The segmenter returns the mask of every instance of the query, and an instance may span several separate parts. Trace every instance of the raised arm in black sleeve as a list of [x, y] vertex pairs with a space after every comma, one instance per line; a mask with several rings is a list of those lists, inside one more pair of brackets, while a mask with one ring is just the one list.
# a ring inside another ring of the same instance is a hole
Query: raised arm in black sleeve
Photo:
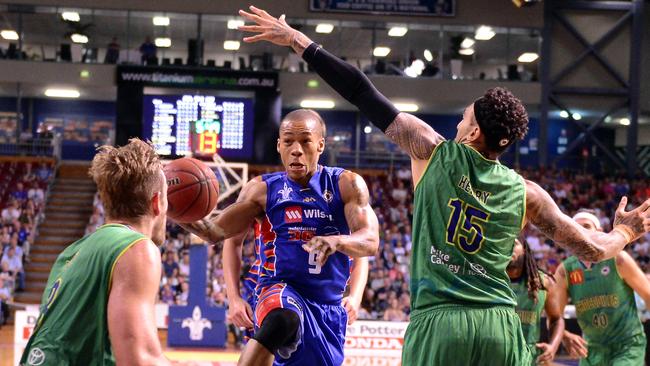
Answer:
[[399, 112], [391, 102], [375, 88], [371, 82], [360, 70], [326, 51], [316, 43], [312, 43], [304, 51], [302, 57], [324, 80], [344, 98], [355, 106], [376, 126], [384, 132], [397, 116]]

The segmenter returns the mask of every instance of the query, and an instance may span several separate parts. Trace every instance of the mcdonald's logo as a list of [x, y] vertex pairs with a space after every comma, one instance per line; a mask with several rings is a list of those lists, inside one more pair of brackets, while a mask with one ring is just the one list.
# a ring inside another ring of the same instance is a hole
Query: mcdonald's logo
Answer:
[[575, 285], [584, 283], [584, 274], [582, 270], [580, 269], [576, 269], [578, 270], [571, 271], [569, 274], [569, 280], [571, 285]]

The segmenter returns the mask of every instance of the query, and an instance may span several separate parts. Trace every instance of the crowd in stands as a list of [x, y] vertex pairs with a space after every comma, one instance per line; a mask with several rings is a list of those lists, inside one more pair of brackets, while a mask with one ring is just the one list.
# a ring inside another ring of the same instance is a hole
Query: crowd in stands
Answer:
[[49, 163], [36, 163], [28, 162], [9, 161], [0, 163], [0, 298], [0, 326], [6, 321], [8, 314], [8, 308], [7, 303], [11, 301], [15, 292], [24, 290], [25, 284], [25, 275], [24, 266], [29, 260], [30, 247], [35, 235], [35, 229], [39, 221], [45, 202], [45, 192], [53, 171], [53, 166]]
[[[380, 223], [380, 250], [375, 256], [369, 258], [370, 270], [359, 315], [359, 319], [379, 319], [393, 321], [405, 321], [409, 319], [409, 279], [408, 266], [412, 245], [413, 189], [410, 170], [405, 166], [388, 175], [365, 175], [372, 199], [372, 204]], [[565, 213], [572, 215], [581, 209], [592, 209], [600, 219], [605, 232], [611, 230], [611, 222], [621, 197], [627, 194], [630, 205], [637, 205], [650, 196], [650, 179], [629, 180], [614, 176], [602, 177], [593, 175], [551, 170], [522, 170], [521, 175], [536, 182], [547, 190]], [[161, 283], [159, 301], [169, 304], [185, 304], [188, 296], [189, 257], [188, 253], [190, 238], [182, 229], [169, 223], [167, 240], [162, 249], [163, 273]], [[536, 228], [528, 225], [522, 233], [522, 237], [533, 249], [540, 267], [552, 273], [569, 254], [544, 237]], [[218, 305], [227, 304], [220, 246], [209, 250], [207, 297], [211, 303]], [[650, 237], [644, 237], [627, 248], [646, 273], [650, 269]], [[249, 268], [254, 261], [255, 252], [252, 234], [245, 241], [243, 248], [243, 269]], [[103, 222], [101, 204], [97, 199], [95, 211], [89, 225], [90, 232]]]

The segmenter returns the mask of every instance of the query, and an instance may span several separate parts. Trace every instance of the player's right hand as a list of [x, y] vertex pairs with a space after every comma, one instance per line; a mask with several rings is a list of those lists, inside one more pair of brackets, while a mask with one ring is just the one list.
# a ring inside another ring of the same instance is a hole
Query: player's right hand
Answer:
[[563, 345], [571, 357], [576, 358], [586, 358], [588, 355], [587, 342], [585, 339], [578, 335], [565, 331], [562, 341]]
[[633, 241], [650, 231], [650, 198], [634, 209], [628, 212], [625, 211], [627, 204], [627, 197], [623, 196], [615, 213], [614, 223], [613, 227], [624, 227], [624, 230], [634, 237], [629, 241]]
[[238, 327], [242, 328], [251, 329], [254, 327], [253, 320], [253, 314], [252, 310], [250, 306], [245, 300], [240, 297], [230, 299], [228, 310], [228, 320], [233, 324]]

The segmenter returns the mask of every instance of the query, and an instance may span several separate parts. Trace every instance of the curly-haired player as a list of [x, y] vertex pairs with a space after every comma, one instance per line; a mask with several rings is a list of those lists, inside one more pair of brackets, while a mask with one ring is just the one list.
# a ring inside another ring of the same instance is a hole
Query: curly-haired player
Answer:
[[597, 261], [613, 257], [631, 241], [650, 229], [648, 216], [649, 200], [631, 212], [618, 211], [614, 230], [609, 233], [590, 232], [563, 214], [548, 194], [538, 185], [523, 178], [497, 160], [504, 151], [527, 132], [528, 118], [523, 104], [504, 88], [491, 89], [465, 108], [455, 139], [448, 142], [428, 124], [411, 114], [402, 113], [378, 91], [361, 71], [331, 54], [300, 32], [290, 27], [283, 16], [276, 18], [261, 9], [250, 7], [251, 13], [242, 10], [239, 14], [256, 25], [241, 26], [240, 30], [259, 34], [244, 38], [245, 42], [267, 41], [282, 46], [289, 46], [299, 55], [336, 91], [354, 105], [411, 158], [413, 182], [415, 187], [412, 260], [410, 271], [412, 317], [405, 336], [402, 364], [407, 365], [522, 365], [531, 363], [531, 354], [524, 340], [519, 319], [514, 310], [516, 303], [506, 271], [515, 241], [527, 219], [559, 245], [569, 248], [584, 260]]

